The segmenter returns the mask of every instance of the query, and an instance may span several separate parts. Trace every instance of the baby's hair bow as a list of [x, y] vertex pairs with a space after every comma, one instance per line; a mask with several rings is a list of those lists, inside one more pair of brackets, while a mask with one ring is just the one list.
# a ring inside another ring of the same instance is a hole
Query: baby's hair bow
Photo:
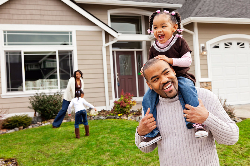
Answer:
[[177, 29], [178, 32], [182, 32], [184, 30], [182, 29]]
[[164, 13], [169, 13], [169, 11], [164, 10]]
[[182, 38], [184, 36], [182, 35], [176, 34], [176, 36]]
[[160, 13], [160, 10], [155, 11], [158, 13]]
[[173, 15], [175, 15], [175, 12], [173, 11], [170, 13]]
[[152, 33], [154, 32], [149, 30], [151, 29], [148, 29], [147, 31], [148, 33]]

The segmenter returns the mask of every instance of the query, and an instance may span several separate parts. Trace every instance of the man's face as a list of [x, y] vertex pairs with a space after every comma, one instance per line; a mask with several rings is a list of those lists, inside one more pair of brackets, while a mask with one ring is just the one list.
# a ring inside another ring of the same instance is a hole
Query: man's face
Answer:
[[175, 97], [178, 93], [178, 81], [176, 75], [176, 74], [172, 68], [170, 67], [168, 63], [162, 60], [159, 60], [143, 72], [145, 72], [145, 78], [146, 76], [148, 86], [161, 96], [161, 97], [166, 98], [171, 98]]

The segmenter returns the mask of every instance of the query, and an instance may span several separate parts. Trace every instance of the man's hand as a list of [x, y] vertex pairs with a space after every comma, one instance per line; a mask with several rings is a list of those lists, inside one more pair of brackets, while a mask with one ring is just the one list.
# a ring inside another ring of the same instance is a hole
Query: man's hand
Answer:
[[149, 114], [150, 110], [150, 109], [149, 107], [145, 115], [140, 122], [138, 127], [137, 131], [140, 136], [143, 136], [149, 133], [154, 129], [156, 128], [156, 122], [154, 116], [153, 118], [153, 114]]
[[163, 55], [159, 55], [153, 58], [163, 60], [172, 65], [173, 65], [173, 59], [171, 58], [166, 57], [168, 56]]
[[201, 99], [197, 99], [199, 100], [199, 106], [195, 107], [191, 106], [192, 105], [186, 104], [185, 107], [188, 108], [184, 110], [184, 115], [182, 116], [186, 117], [186, 121], [194, 123], [196, 123], [203, 124], [201, 123], [205, 122], [209, 115], [209, 113], [206, 108], [205, 108]]

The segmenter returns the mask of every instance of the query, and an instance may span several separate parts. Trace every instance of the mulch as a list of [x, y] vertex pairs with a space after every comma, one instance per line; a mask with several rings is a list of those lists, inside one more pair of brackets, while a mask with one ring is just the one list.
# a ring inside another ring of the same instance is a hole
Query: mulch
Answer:
[[7, 159], [0, 158], [0, 166], [18, 166], [18, 164], [17, 160], [13, 158]]

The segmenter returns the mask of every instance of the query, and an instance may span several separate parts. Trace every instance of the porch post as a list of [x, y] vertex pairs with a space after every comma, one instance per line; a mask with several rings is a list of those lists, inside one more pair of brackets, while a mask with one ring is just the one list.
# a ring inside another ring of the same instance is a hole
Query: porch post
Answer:
[[194, 54], [195, 70], [196, 83], [196, 87], [200, 87], [200, 79], [201, 77], [200, 66], [199, 45], [198, 33], [198, 29], [197, 22], [194, 22], [194, 29], [193, 42]]

